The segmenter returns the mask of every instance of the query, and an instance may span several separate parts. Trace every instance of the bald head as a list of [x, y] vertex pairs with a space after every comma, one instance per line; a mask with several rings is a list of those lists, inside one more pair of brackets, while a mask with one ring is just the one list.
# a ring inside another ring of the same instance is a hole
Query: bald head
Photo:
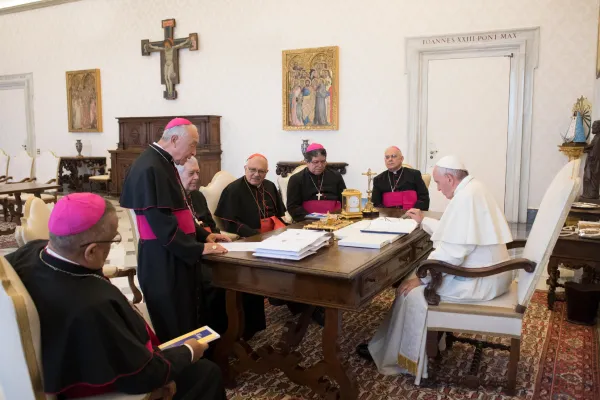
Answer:
[[245, 176], [247, 181], [251, 184], [255, 186], [260, 186], [264, 180], [268, 171], [268, 161], [264, 156], [260, 155], [254, 155], [247, 160], [245, 168]]
[[401, 168], [404, 158], [399, 148], [395, 146], [390, 146], [385, 150], [385, 154], [384, 158], [386, 167], [389, 171], [394, 172]]
[[195, 157], [191, 157], [182, 165], [176, 165], [184, 188], [188, 193], [195, 190], [198, 190], [199, 186], [199, 180], [200, 168], [197, 160]]

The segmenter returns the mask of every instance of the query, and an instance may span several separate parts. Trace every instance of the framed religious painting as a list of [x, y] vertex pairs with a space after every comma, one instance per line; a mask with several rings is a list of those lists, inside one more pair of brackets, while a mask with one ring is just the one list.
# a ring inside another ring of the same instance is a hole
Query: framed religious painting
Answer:
[[92, 70], [66, 71], [67, 108], [68, 112], [68, 127], [69, 132], [102, 132], [102, 117], [101, 96], [100, 69], [90, 69]]
[[292, 50], [283, 50], [282, 55], [283, 70], [282, 85], [282, 106], [283, 130], [338, 130], [339, 72], [339, 46]]

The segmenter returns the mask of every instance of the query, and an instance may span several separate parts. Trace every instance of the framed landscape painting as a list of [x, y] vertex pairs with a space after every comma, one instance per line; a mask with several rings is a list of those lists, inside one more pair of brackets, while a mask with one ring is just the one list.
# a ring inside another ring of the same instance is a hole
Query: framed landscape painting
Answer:
[[100, 69], [93, 69], [89, 70], [71, 71], [66, 72], [67, 105], [68, 113], [68, 122], [69, 132], [102, 132], [102, 117], [101, 96], [100, 73]]
[[283, 72], [282, 92], [283, 130], [338, 130], [339, 70], [339, 50], [338, 46], [295, 50], [284, 50], [282, 54]]

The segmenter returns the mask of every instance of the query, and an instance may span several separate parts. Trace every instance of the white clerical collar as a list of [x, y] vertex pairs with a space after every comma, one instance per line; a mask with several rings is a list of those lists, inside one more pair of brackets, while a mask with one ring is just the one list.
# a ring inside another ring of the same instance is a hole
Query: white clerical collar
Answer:
[[50, 255], [61, 260], [77, 265], [81, 265], [64, 257], [58, 254], [54, 251], [48, 247], [46, 247], [46, 252]]
[[464, 178], [463, 179], [455, 189], [454, 194], [454, 195], [461, 190], [470, 182], [473, 180], [473, 177], [469, 175]]

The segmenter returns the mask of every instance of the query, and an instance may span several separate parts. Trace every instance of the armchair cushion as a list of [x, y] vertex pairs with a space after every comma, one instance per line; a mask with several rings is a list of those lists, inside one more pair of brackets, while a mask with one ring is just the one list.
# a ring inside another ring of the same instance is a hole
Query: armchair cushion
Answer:
[[[285, 205], [287, 209], [287, 190], [290, 177], [306, 168], [306, 163], [297, 167], [289, 174], [285, 178], [281, 177], [277, 178], [280, 194], [284, 205]], [[283, 218], [282, 218], [284, 222], [289, 224], [293, 222], [293, 220], [291, 216], [287, 210]]]
[[223, 231], [223, 225], [220, 219], [214, 215], [216, 209], [222, 192], [227, 185], [236, 180], [235, 177], [226, 171], [219, 171], [214, 176], [209, 184], [199, 189], [205, 197], [209, 210], [213, 216], [213, 218], [221, 231]]

